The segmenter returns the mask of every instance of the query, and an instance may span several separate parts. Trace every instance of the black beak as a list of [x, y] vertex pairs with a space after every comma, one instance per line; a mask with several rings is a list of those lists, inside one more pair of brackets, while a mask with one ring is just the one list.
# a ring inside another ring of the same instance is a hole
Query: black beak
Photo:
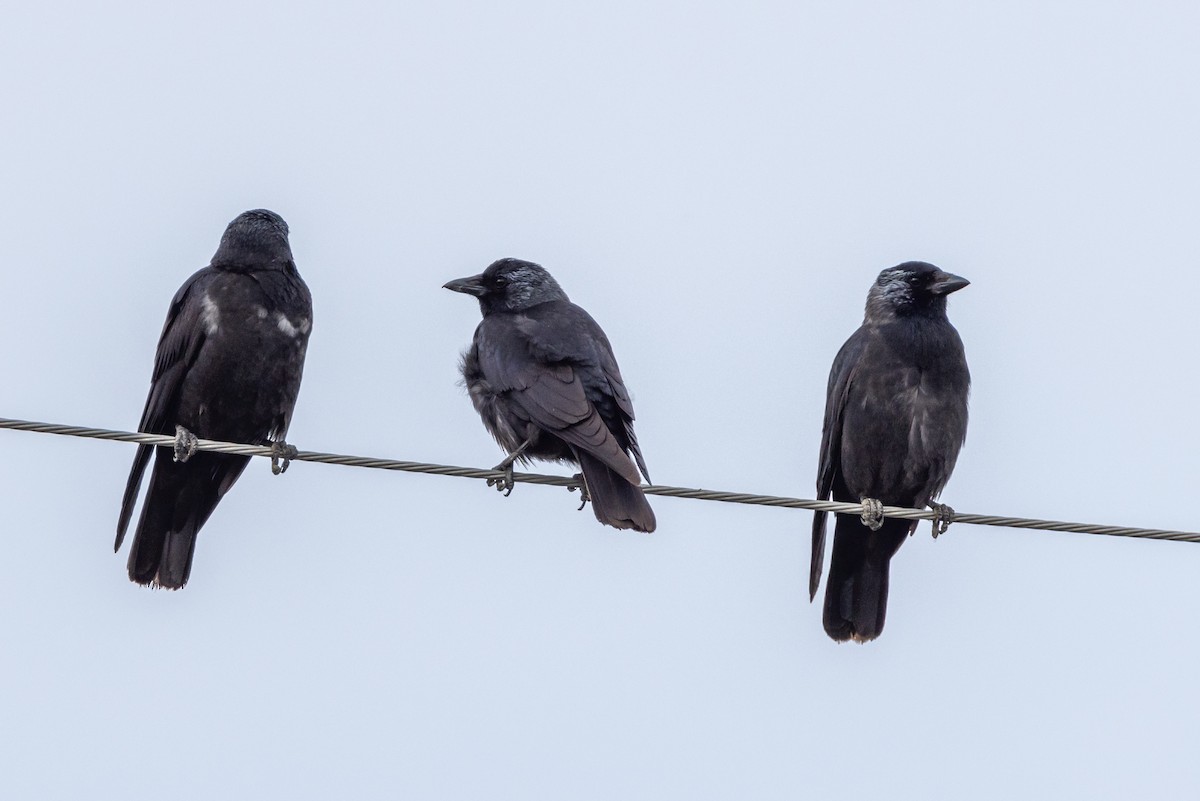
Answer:
[[450, 281], [443, 285], [443, 287], [452, 291], [468, 294], [478, 297], [482, 297], [487, 292], [483, 284], [483, 276], [481, 274], [473, 276]]
[[966, 279], [960, 276], [953, 274], [939, 271], [933, 283], [929, 285], [929, 290], [936, 295], [947, 295], [967, 286], [971, 283]]

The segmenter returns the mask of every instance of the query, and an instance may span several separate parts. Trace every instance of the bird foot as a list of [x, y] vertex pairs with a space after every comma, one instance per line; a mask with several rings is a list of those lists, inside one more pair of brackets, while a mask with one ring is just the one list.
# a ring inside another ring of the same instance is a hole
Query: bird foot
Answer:
[[290, 465], [291, 460], [295, 458], [298, 454], [297, 448], [282, 441], [277, 441], [272, 444], [271, 451], [271, 467], [273, 475], [280, 475], [286, 471]]
[[861, 501], [862, 508], [861, 519], [862, 524], [873, 531], [877, 531], [882, 527], [884, 519], [883, 512], [883, 505], [880, 500], [871, 498], [863, 498]]
[[512, 467], [514, 463], [532, 443], [532, 438], [526, 440], [515, 450], [497, 465], [492, 470], [505, 472], [502, 478], [491, 478], [487, 479], [488, 486], [493, 486], [499, 491], [503, 492], [506, 498], [510, 495], [515, 485]]
[[181, 425], [177, 425], [173, 453], [174, 462], [185, 463], [196, 453], [198, 441], [197, 437], [191, 432]]
[[932, 521], [932, 534], [934, 539], [945, 533], [955, 520], [955, 512], [950, 506], [943, 504], [929, 504], [930, 508], [934, 514]]
[[505, 473], [502, 477], [490, 478], [487, 479], [487, 485], [503, 493], [505, 497], [509, 496], [515, 486], [515, 481], [513, 477], [512, 463], [512, 459], [508, 458], [492, 469]]
[[583, 510], [590, 498], [582, 472], [574, 475], [572, 479], [578, 483], [568, 485], [568, 490], [572, 492], [578, 490], [580, 494], [581, 504], [577, 511]]

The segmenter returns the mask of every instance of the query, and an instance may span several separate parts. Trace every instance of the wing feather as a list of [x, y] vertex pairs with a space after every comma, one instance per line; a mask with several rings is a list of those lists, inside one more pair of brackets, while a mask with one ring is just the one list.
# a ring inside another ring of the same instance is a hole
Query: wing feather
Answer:
[[[200, 295], [212, 268], [203, 268], [192, 275], [180, 288], [172, 300], [157, 348], [151, 385], [138, 429], [143, 433], [173, 434], [179, 392], [186, 374], [197, 358], [206, 339], [206, 329]], [[149, 461], [152, 446], [142, 444], [138, 449], [127, 481], [118, 522], [115, 549], [119, 549], [130, 521], [145, 469]]]
[[[497, 326], [482, 336], [478, 335], [480, 367], [495, 393], [504, 392], [529, 421], [575, 447], [590, 453], [633, 484], [641, 484], [637, 469], [606, 422], [597, 403], [618, 396], [607, 383], [602, 386], [584, 379], [602, 369], [601, 352], [615, 365], [607, 340], [589, 315], [572, 304], [543, 304], [550, 307], [511, 317], [488, 317], [481, 326]], [[521, 346], [513, 346], [513, 334], [521, 340]], [[626, 394], [622, 384], [620, 394]]]
[[[817, 500], [827, 500], [831, 495], [835, 480], [840, 468], [840, 456], [843, 418], [847, 400], [866, 343], [867, 329], [861, 326], [844, 344], [835, 358], [830, 374], [827, 387], [827, 397], [819, 459], [817, 485]], [[826, 511], [816, 511], [813, 518], [812, 537], [812, 552], [810, 564], [810, 601], [814, 598], [819, 586], [823, 566], [825, 541]]]

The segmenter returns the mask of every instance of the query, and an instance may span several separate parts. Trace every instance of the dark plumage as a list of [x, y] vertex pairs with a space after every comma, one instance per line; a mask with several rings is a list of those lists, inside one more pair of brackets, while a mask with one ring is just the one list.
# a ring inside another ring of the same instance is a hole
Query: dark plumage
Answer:
[[[174, 296], [158, 345], [151, 386], [138, 431], [174, 435], [179, 425], [201, 438], [260, 444], [283, 442], [298, 393], [312, 318], [311, 297], [293, 262], [286, 222], [272, 211], [256, 210], [240, 214], [227, 228], [211, 264], [192, 275]], [[197, 533], [251, 458], [202, 451], [178, 463], [170, 447], [159, 447], [128, 561], [129, 578], [137, 583], [175, 589], [184, 586], [189, 577]], [[152, 447], [139, 447], [127, 483], [117, 529], [115, 550], [121, 547]]]
[[513, 457], [527, 463], [531, 457], [580, 465], [597, 520], [614, 527], [649, 532], [655, 529], [655, 517], [641, 489], [638, 469], [650, 481], [633, 429], [634, 411], [607, 337], [589, 314], [571, 302], [552, 276], [539, 265], [515, 259], [503, 259], [492, 264], [480, 275], [448, 282], [444, 288], [478, 297], [483, 317], [469, 349], [464, 353], [461, 368], [472, 402], [489, 432], [510, 455], [497, 469], [510, 465]]
[[[922, 262], [908, 262], [882, 272], [869, 292], [864, 323], [840, 349], [830, 373], [817, 480], [817, 498], [858, 503], [865, 499], [877, 499], [888, 505], [923, 508], [935, 500], [949, 478], [966, 435], [970, 378], [961, 341], [946, 315], [947, 296], [970, 282]], [[835, 640], [871, 641], [881, 633], [885, 620], [890, 560], [917, 522], [889, 517], [873, 532], [855, 515], [838, 515], [823, 615], [825, 631]], [[809, 598], [815, 597], [822, 570], [826, 512], [814, 513]]]

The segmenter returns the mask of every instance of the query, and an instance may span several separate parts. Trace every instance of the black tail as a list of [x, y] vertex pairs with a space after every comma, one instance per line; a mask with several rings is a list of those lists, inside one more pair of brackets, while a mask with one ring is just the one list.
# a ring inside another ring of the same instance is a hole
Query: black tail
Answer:
[[178, 590], [185, 585], [190, 574], [197, 534], [223, 496], [238, 478], [249, 461], [248, 457], [203, 452], [194, 454], [186, 463], [174, 463], [172, 448], [160, 447], [156, 449], [155, 464], [130, 552], [128, 570], [130, 579], [140, 584]]
[[656, 526], [655, 516], [640, 486], [633, 484], [589, 453], [577, 449], [577, 454], [596, 518], [602, 523], [621, 529], [632, 529], [646, 533], [653, 532]]
[[830, 572], [827, 580], [823, 619], [826, 633], [836, 641], [856, 640], [862, 642], [873, 640], [881, 634], [885, 621], [888, 591], [890, 560], [910, 533], [916, 522], [888, 517], [878, 531], [871, 531], [854, 515], [837, 515]]
[[147, 445], [139, 445], [127, 482], [117, 527], [117, 532], [114, 547], [114, 552], [119, 551], [125, 535], [134, 508], [144, 472], [149, 460], [153, 446]]

